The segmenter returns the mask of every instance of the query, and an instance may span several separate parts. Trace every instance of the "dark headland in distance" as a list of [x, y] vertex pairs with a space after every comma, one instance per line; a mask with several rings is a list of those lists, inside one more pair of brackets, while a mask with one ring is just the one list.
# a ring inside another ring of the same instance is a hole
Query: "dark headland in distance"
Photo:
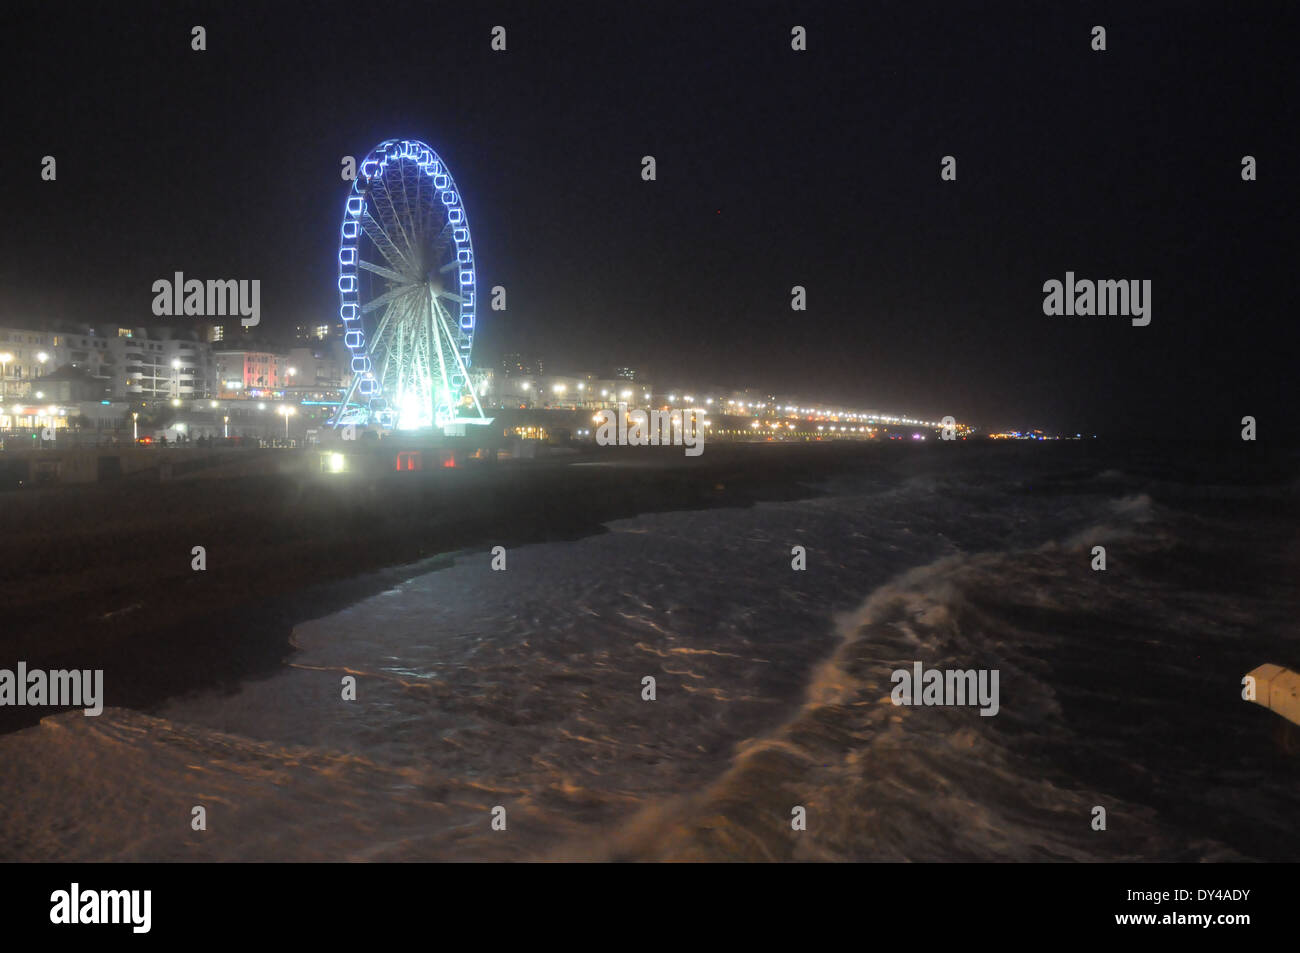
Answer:
[[[486, 560], [491, 547], [569, 540], [604, 531], [602, 523], [643, 513], [731, 506], [804, 498], [816, 494], [816, 484], [840, 473], [887, 472], [904, 477], [915, 467], [933, 470], [935, 454], [950, 453], [976, 464], [984, 456], [1069, 454], [1087, 468], [1120, 448], [1078, 443], [1016, 447], [980, 441], [958, 446], [843, 443], [785, 444], [713, 444], [699, 457], [686, 457], [680, 448], [605, 448], [562, 460], [515, 461], [417, 473], [284, 475], [142, 481], [11, 491], [0, 494], [0, 668], [24, 660], [30, 669], [104, 669], [105, 705], [148, 710], [172, 697], [202, 689], [235, 687], [243, 678], [271, 676], [293, 651], [289, 639], [294, 624], [331, 613], [437, 566], [453, 553], [479, 551]], [[0, 707], [0, 733], [34, 725], [52, 708]], [[1202, 454], [1222, 465], [1242, 452], [1206, 445]], [[191, 568], [194, 546], [206, 548], [206, 571]], [[1229, 467], [1238, 478], [1253, 467], [1244, 458]], [[1282, 453], [1263, 468], [1276, 478]], [[774, 554], [774, 564], [788, 562], [788, 555]]]

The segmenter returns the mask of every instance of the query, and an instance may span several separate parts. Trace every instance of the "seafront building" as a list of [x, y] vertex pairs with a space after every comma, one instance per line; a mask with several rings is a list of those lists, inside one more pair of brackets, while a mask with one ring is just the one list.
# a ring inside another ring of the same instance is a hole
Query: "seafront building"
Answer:
[[40, 379], [55, 368], [52, 337], [47, 331], [9, 325], [0, 325], [0, 402], [9, 397], [24, 396], [38, 388]]
[[25, 431], [106, 426], [121, 429], [130, 414], [156, 407], [174, 408], [176, 413], [213, 409], [212, 402], [227, 401], [277, 401], [325, 405], [337, 402], [349, 374], [346, 350], [325, 325], [323, 333], [287, 350], [246, 344], [242, 335], [227, 336], [225, 326], [201, 324], [143, 327], [65, 322], [8, 320], [0, 324], [0, 431]]

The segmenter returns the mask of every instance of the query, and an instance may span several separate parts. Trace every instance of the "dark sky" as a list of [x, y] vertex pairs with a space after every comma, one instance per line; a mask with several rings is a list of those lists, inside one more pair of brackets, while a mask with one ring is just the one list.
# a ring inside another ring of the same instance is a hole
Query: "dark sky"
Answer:
[[[511, 349], [539, 352], [556, 371], [635, 364], [662, 381], [751, 385], [996, 427], [1028, 425], [1115, 433], [1193, 428], [1235, 432], [1244, 413], [1292, 434], [1297, 202], [1295, 22], [1284, 3], [917, 3], [464, 3], [105, 4], [6, 8], [2, 171], [9, 214], [0, 249], [0, 323], [40, 316], [146, 321], [155, 280], [180, 270], [196, 278], [260, 278], [266, 329], [336, 314], [335, 253], [345, 195], [339, 162], [393, 136], [425, 139], [450, 165], [470, 213], [480, 287], [507, 286], [509, 311], [480, 310], [477, 362]], [[1151, 279], [1152, 324], [1136, 329], [1124, 317], [1045, 317], [1041, 284], [1072, 269], [1081, 277]], [[1258, 157], [1259, 182], [1240, 181], [1242, 155]], [[940, 157], [957, 156], [958, 182], [940, 182]], [[808, 28], [808, 52], [790, 51], [792, 25]], [[489, 50], [490, 28], [507, 27], [508, 52]], [[40, 158], [57, 156], [58, 181], [40, 181]], [[808, 311], [790, 311], [790, 287], [807, 287]], [[190, 51], [190, 27], [206, 26], [208, 51]], [[1089, 49], [1094, 23], [1108, 28], [1106, 53]], [[658, 181], [641, 181], [640, 158], [657, 157]]]

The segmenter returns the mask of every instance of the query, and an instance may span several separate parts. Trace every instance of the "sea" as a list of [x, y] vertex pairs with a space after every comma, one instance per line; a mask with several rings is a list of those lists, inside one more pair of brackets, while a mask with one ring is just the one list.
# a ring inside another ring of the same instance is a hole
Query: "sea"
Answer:
[[[230, 689], [177, 697], [147, 713], [109, 706], [99, 718], [63, 711], [0, 739], [0, 860], [212, 861], [1274, 861], [1300, 857], [1300, 746], [1295, 725], [1243, 697], [1242, 676], [1264, 662], [1300, 669], [1296, 457], [1242, 449], [1075, 441], [994, 446], [896, 448], [810, 487], [806, 498], [747, 507], [655, 513], [614, 521], [586, 539], [515, 547], [496, 560], [488, 547], [405, 568], [401, 582], [342, 610], [297, 624], [283, 668]], [[920, 663], [927, 670], [997, 672], [998, 712], [982, 715], [977, 704], [896, 704], [896, 676]]]

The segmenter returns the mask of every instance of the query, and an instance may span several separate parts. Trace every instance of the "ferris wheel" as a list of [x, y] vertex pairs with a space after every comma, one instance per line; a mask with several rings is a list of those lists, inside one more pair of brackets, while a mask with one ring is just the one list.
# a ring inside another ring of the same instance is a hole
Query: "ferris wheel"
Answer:
[[469, 225], [459, 192], [443, 160], [426, 144], [417, 140], [394, 139], [381, 143], [361, 162], [345, 207], [338, 257], [340, 313], [351, 358], [352, 380], [333, 422], [336, 427], [343, 423], [374, 423], [386, 429], [437, 429], [462, 433], [464, 424], [487, 424], [469, 375], [475, 320], [475, 269]]

